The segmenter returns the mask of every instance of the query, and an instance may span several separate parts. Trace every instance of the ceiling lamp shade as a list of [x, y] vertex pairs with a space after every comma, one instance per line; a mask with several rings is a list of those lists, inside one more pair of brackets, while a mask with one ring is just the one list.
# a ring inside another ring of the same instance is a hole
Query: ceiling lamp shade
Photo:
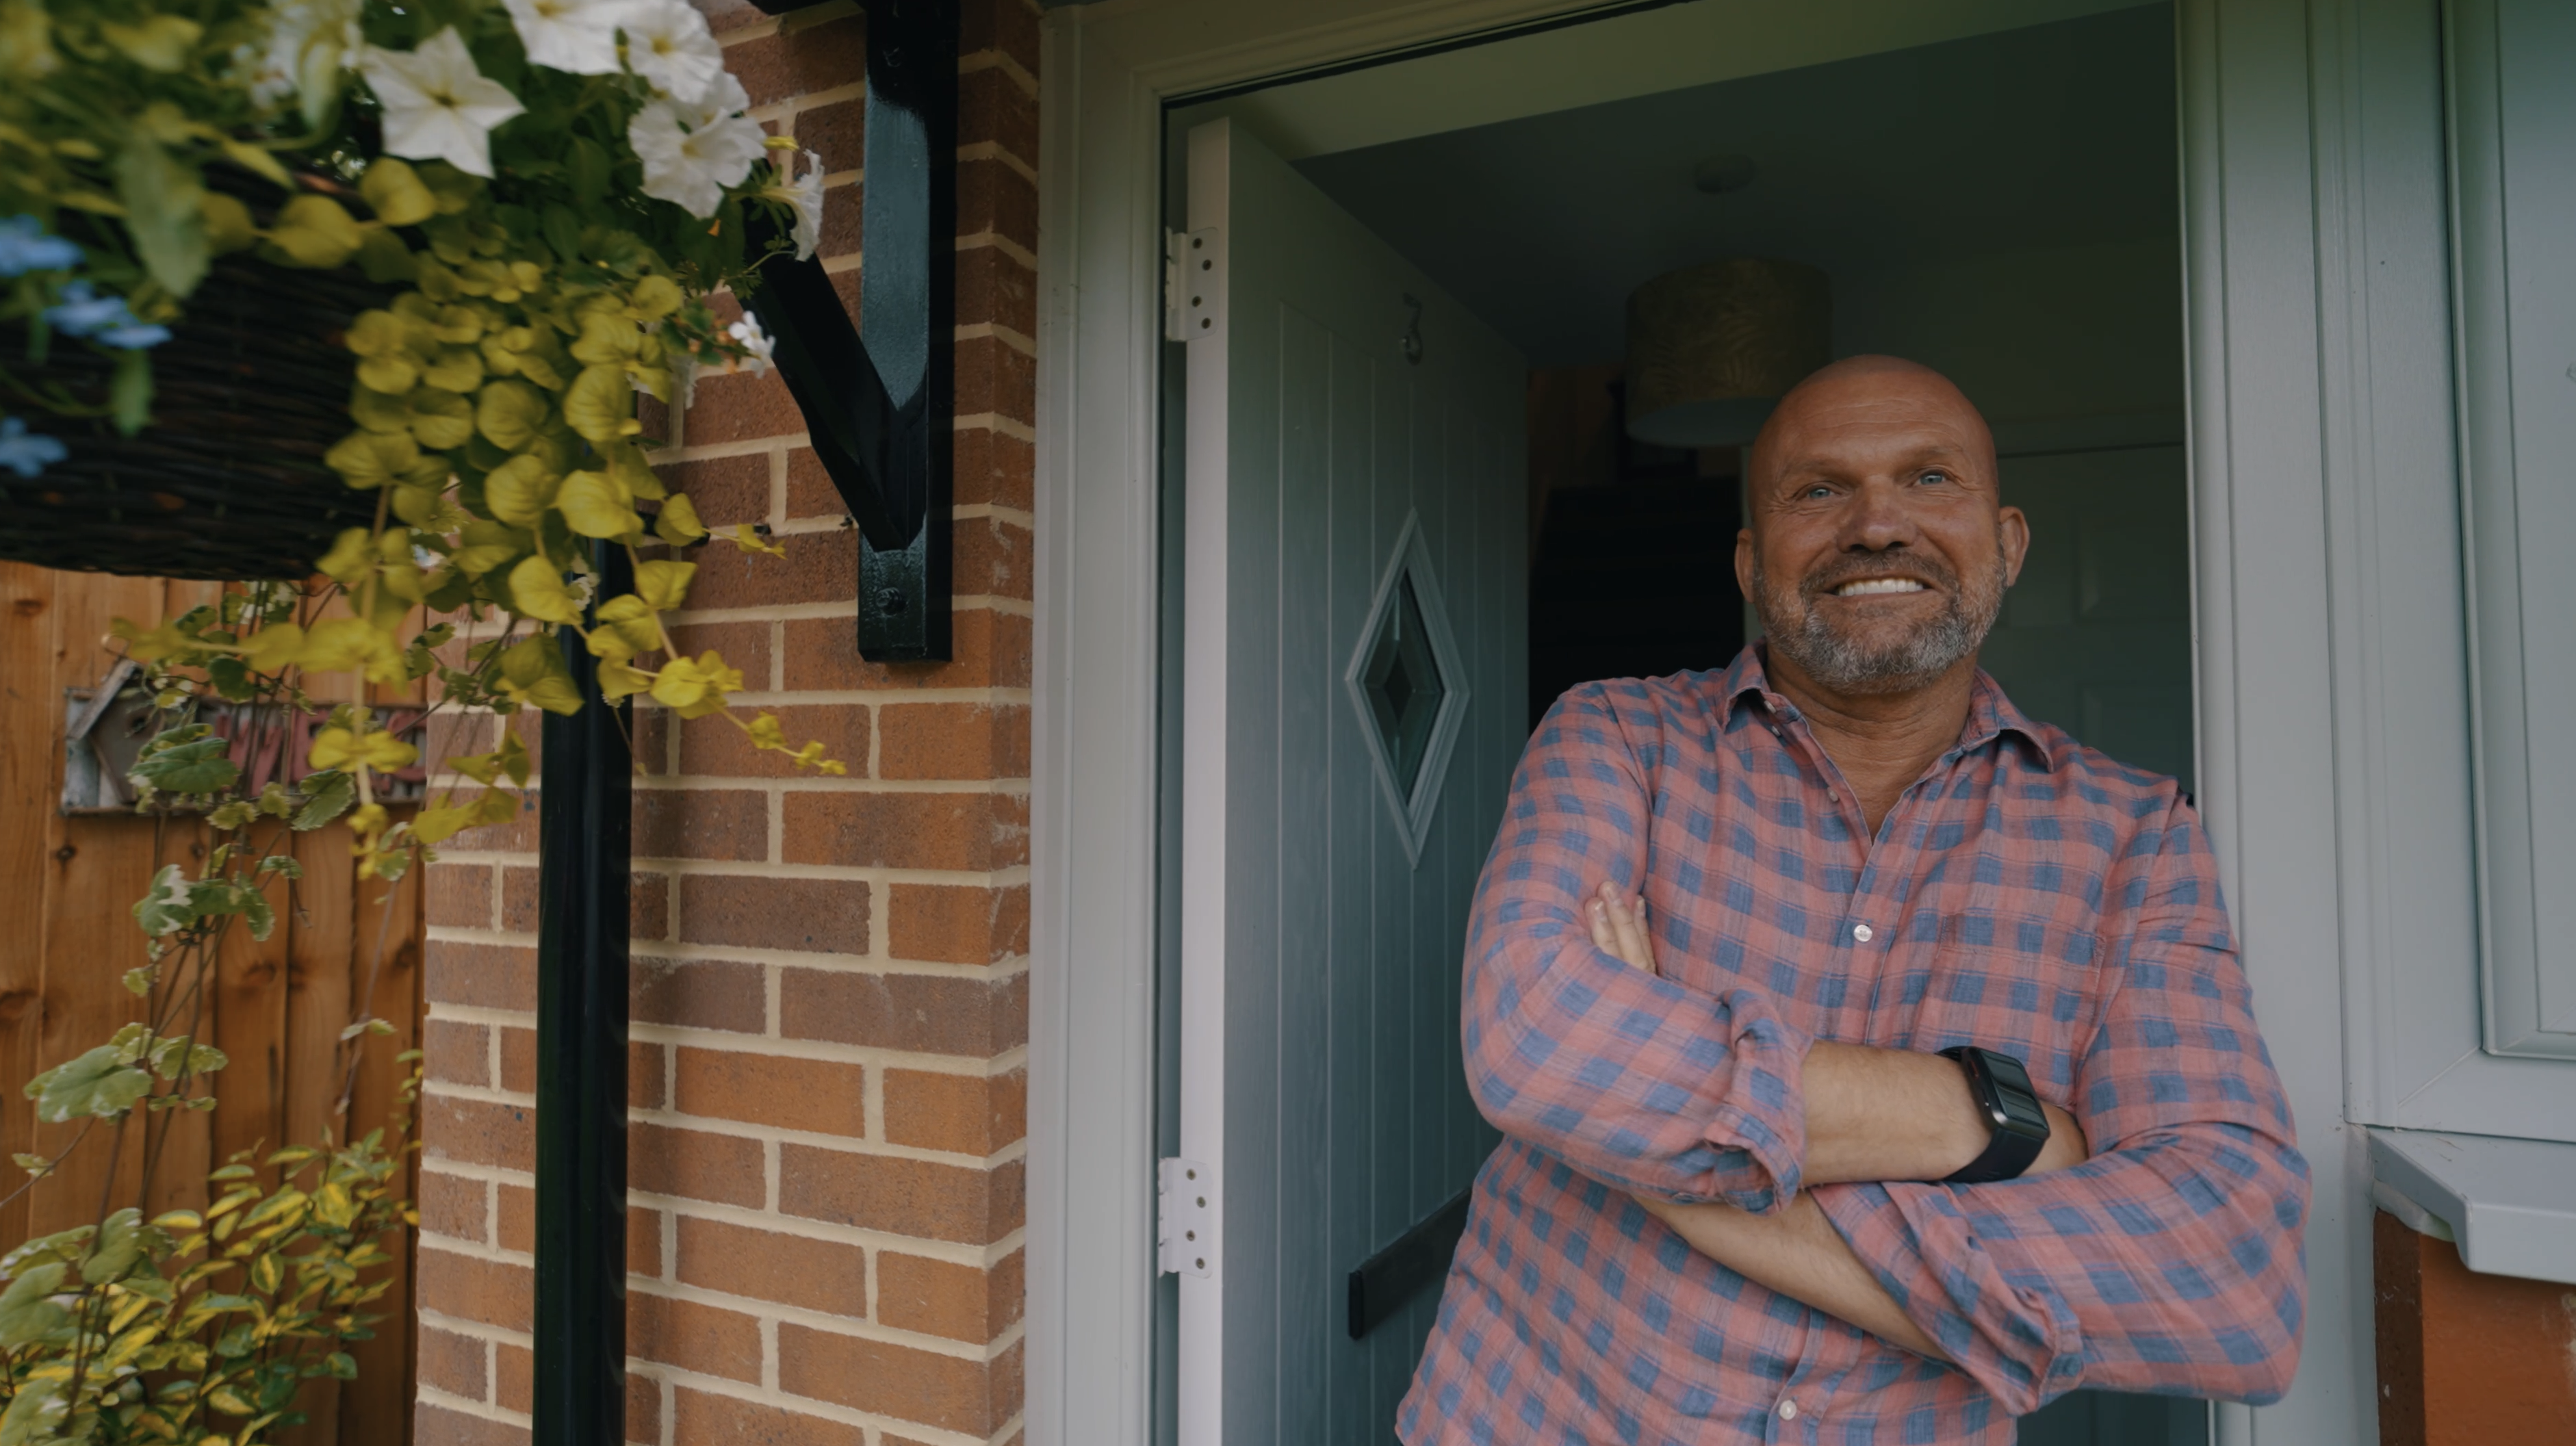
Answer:
[[1692, 448], [1750, 443], [1781, 394], [1831, 359], [1829, 287], [1823, 271], [1782, 260], [1739, 258], [1714, 261], [1666, 273], [1637, 288], [1627, 301], [1626, 430], [1636, 440], [1665, 447]]

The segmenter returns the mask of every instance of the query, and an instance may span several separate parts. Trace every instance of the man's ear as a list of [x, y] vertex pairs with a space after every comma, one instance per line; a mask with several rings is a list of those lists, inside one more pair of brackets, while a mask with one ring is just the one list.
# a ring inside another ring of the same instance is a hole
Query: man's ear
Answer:
[[1734, 569], [1741, 596], [1749, 601], [1754, 597], [1753, 577], [1754, 550], [1756, 543], [1754, 531], [1748, 526], [1740, 529], [1737, 537], [1734, 558]]
[[2031, 536], [2026, 516], [2020, 508], [2006, 505], [1999, 509], [1998, 527], [2005, 566], [2005, 584], [2008, 588], [2016, 582], [2028, 552]]

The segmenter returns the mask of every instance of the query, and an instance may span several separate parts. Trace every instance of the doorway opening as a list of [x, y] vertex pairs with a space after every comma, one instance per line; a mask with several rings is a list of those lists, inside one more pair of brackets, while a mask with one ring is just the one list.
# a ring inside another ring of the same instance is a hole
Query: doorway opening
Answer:
[[[1829, 354], [1895, 353], [1945, 371], [1985, 413], [1996, 435], [2006, 499], [2029, 513], [2035, 544], [1982, 658], [2016, 705], [2120, 760], [2193, 783], [2189, 541], [2172, 8], [2069, 0], [2046, 23], [1991, 29], [1990, 8], [1960, 3], [1865, 6], [1875, 21], [1810, 35], [1792, 14], [1732, 18], [1724, 44], [1709, 43], [1710, 7], [1679, 6], [1173, 106], [1167, 113], [1167, 225], [1192, 236], [1190, 137], [1218, 120], [1261, 148], [1521, 357], [1522, 474], [1479, 504], [1513, 510], [1515, 587], [1449, 588], [1448, 627], [1474, 631], [1473, 608], [1513, 607], [1509, 688], [1519, 737], [1566, 687], [1589, 679], [1721, 668], [1760, 630], [1732, 577], [1744, 449], [1725, 439], [1662, 445], [1630, 431], [1630, 295], [1659, 276], [1727, 257], [1784, 260], [1821, 271], [1830, 289]], [[1160, 1155], [1182, 1157], [1183, 648], [1187, 535], [1186, 342], [1166, 354], [1165, 731]], [[1273, 1440], [1296, 1440], [1302, 1401], [1383, 1443], [1437, 1301], [1438, 1273], [1411, 1272], [1418, 1294], [1370, 1301], [1370, 1328], [1289, 1340], [1300, 1326], [1267, 1323], [1270, 1358], [1316, 1379], [1278, 1385]], [[1419, 879], [1443, 855], [1408, 845], [1406, 945], [1372, 965], [1449, 977], [1450, 1016], [1418, 1008], [1400, 1039], [1376, 1016], [1329, 1049], [1419, 1057], [1455, 1045], [1454, 992], [1465, 906], [1427, 911]], [[2202, 1446], [2210, 1431], [2204, 1403], [2079, 1391], [2019, 1424], [2027, 1446]], [[1281, 1259], [1278, 1277], [1349, 1272], [1437, 1250], [1468, 1177], [1404, 1178], [1405, 1205], [1367, 1210], [1378, 1234], [1326, 1262]], [[1437, 805], [1459, 817], [1493, 817], [1508, 776], [1466, 748]], [[1183, 1331], [1177, 1279], [1164, 1278], [1158, 1440], [1184, 1440], [1172, 1385]], [[1384, 322], [1394, 373], [1453, 342], [1394, 304]], [[1335, 689], [1361, 638], [1355, 630], [1309, 649]], [[1488, 700], [1501, 675], [1438, 677]], [[1295, 943], [1283, 927], [1276, 969], [1293, 982]], [[1369, 573], [1389, 576], [1380, 538]]]

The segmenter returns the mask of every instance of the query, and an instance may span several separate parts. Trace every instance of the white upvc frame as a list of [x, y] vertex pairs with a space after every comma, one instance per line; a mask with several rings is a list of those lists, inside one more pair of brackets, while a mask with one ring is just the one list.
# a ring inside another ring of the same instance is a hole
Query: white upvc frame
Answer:
[[[1143, 1443], [1152, 1422], [1153, 1132], [1159, 391], [1165, 99], [1592, 7], [1555, 0], [1115, 0], [1048, 15], [1043, 59], [1038, 454], [1027, 1430], [1031, 1446]], [[2398, 682], [2364, 698], [2341, 661], [2347, 611], [2375, 607], [2375, 595], [2331, 585], [2350, 556], [2328, 478], [2375, 435], [2367, 408], [2353, 412], [2348, 319], [2319, 304], [2357, 265], [2340, 191], [2352, 34], [2424, 0], [2178, 0], [2201, 789], [2264, 1021], [2316, 1176], [2305, 1358], [2297, 1388], [2277, 1407], [2219, 1411], [2219, 1441], [2336, 1445], [2374, 1438], [2366, 1152], [2345, 1120], [2346, 1028], [2324, 1000], [2376, 976], [2390, 949], [2355, 892], [2405, 859], [2354, 869], [2393, 830], [2351, 820], [2337, 805], [2351, 768], [2379, 768], [2373, 808], [2403, 805], [2400, 768], [2356, 755], [2356, 733], [2387, 723], [2386, 749], [2418, 735], [2413, 719], [2386, 720]]]

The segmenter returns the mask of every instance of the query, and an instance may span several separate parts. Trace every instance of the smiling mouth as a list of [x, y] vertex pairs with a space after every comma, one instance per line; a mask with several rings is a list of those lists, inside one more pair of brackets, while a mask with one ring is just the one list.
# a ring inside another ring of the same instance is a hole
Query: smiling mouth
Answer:
[[1879, 577], [1858, 579], [1844, 583], [1833, 589], [1832, 595], [1842, 597], [1915, 593], [1929, 590], [1926, 583], [1912, 578]]

